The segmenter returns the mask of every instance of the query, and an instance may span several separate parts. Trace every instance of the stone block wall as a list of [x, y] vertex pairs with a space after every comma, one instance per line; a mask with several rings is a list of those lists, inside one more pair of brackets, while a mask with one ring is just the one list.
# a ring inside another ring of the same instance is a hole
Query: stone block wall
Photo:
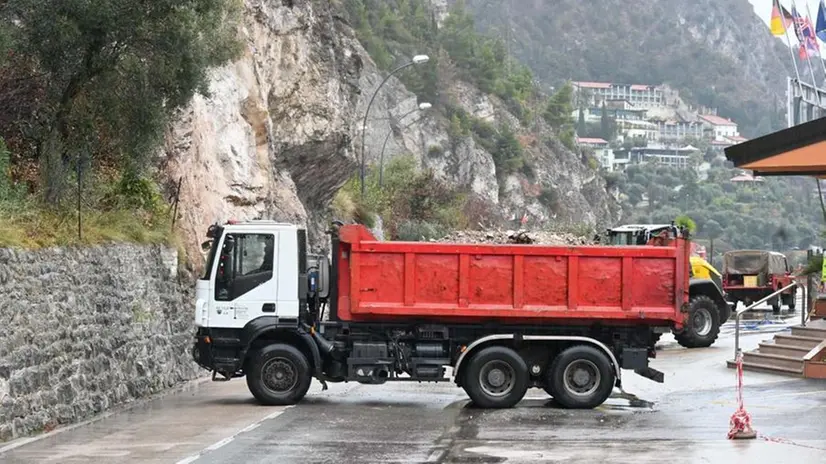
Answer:
[[191, 279], [179, 274], [177, 250], [165, 247], [119, 244], [85, 248], [54, 248], [42, 250], [22, 250], [0, 249], [0, 442], [36, 433], [89, 418], [112, 407], [154, 394], [204, 374], [193, 362], [190, 355], [193, 332], [193, 287]]

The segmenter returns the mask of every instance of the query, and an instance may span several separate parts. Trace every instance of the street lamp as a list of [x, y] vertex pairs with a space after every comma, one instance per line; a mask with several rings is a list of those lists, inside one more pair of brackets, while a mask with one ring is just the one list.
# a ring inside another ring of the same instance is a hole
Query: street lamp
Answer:
[[[384, 152], [388, 141], [390, 136], [393, 132], [392, 128], [388, 132], [383, 143], [382, 149], [380, 155], [379, 189], [383, 187], [383, 166]], [[410, 111], [406, 113], [399, 118], [400, 123], [405, 117], [418, 110], [424, 111], [432, 107], [431, 103], [423, 102], [418, 105], [418, 108]], [[422, 119], [418, 118], [405, 126], [400, 130], [404, 131], [406, 128]]]
[[366, 127], [367, 120], [371, 106], [377, 94], [384, 84], [397, 72], [409, 66], [425, 63], [429, 61], [429, 57], [426, 55], [415, 55], [411, 61], [400, 66], [392, 70], [384, 79], [372, 95], [364, 115], [362, 131], [361, 158], [361, 169], [360, 173], [361, 189], [361, 197], [364, 198], [365, 188], [365, 149]]

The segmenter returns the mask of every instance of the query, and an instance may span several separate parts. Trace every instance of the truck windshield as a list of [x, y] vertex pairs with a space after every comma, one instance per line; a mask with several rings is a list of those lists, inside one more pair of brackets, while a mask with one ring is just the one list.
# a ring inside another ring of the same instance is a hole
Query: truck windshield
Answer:
[[209, 280], [211, 277], [211, 273], [217, 253], [217, 245], [223, 233], [223, 228], [219, 226], [211, 226], [207, 233], [207, 237], [210, 239], [211, 243], [210, 249], [205, 264], [204, 274], [203, 275], [202, 280]]
[[623, 233], [615, 233], [610, 237], [610, 241], [611, 245], [616, 245], [620, 246], [625, 245], [629, 245], [629, 234]]
[[202, 280], [209, 280], [211, 276], [211, 273], [217, 252], [217, 247], [218, 239], [211, 239], [211, 245], [210, 250], [208, 256], [206, 260], [204, 272]]

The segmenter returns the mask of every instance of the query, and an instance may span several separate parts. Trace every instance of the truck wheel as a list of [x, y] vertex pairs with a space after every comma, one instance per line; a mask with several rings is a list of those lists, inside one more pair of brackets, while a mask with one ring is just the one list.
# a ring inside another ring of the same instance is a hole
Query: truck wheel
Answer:
[[311, 382], [311, 371], [309, 363], [304, 354], [294, 347], [286, 344], [271, 344], [252, 354], [250, 369], [246, 376], [248, 388], [255, 398], [260, 402], [267, 405], [284, 405], [295, 404], [303, 398], [308, 390]]
[[514, 350], [501, 346], [492, 346], [483, 349], [471, 359], [465, 372], [464, 387], [471, 400], [478, 406], [484, 408], [510, 408], [517, 404], [524, 396], [528, 387], [529, 374], [527, 364]]
[[793, 288], [791, 293], [782, 294], [781, 300], [781, 304], [788, 307], [790, 311], [794, 311], [796, 304], [796, 292]]
[[682, 331], [674, 334], [676, 341], [682, 346], [688, 348], [708, 347], [712, 345], [719, 335], [720, 327], [719, 312], [717, 307], [713, 300], [707, 296], [703, 295], [698, 295], [693, 298], [690, 303], [688, 319]]
[[772, 309], [773, 313], [777, 314], [781, 312], [781, 301], [779, 296], [778, 296], [768, 301]]
[[610, 396], [615, 382], [614, 370], [608, 357], [596, 348], [585, 345], [575, 345], [565, 350], [557, 356], [547, 374], [550, 377], [546, 380], [556, 394], [553, 398], [565, 408], [574, 409], [591, 409], [600, 405]]

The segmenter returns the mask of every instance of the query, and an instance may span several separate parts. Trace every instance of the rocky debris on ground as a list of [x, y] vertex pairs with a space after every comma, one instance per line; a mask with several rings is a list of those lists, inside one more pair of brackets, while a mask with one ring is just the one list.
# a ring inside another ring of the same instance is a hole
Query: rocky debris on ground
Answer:
[[489, 230], [487, 231], [455, 231], [440, 239], [434, 241], [444, 243], [470, 243], [493, 244], [531, 244], [554, 245], [589, 245], [594, 244], [592, 240], [586, 237], [577, 236], [573, 234], [543, 231], [511, 230], [504, 231], [500, 230]]

